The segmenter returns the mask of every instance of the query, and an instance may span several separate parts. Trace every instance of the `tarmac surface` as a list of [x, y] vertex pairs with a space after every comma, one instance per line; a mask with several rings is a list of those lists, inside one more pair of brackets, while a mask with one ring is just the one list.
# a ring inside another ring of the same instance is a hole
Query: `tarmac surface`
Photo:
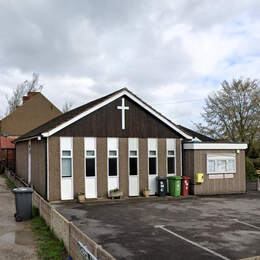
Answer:
[[35, 251], [35, 241], [34, 236], [31, 230], [28, 222], [21, 222], [17, 223], [14, 218], [15, 208], [15, 203], [14, 196], [11, 191], [7, 189], [5, 184], [5, 180], [0, 174], [0, 260], [38, 260], [37, 255]]
[[239, 259], [260, 256], [260, 192], [251, 192], [247, 194], [235, 195], [194, 197], [182, 199], [139, 201], [118, 201], [102, 203], [87, 203], [81, 204], [77, 203], [59, 204], [55, 205], [58, 211], [77, 226], [117, 259], [151, 259], [155, 260], [174, 259], [208, 259]]

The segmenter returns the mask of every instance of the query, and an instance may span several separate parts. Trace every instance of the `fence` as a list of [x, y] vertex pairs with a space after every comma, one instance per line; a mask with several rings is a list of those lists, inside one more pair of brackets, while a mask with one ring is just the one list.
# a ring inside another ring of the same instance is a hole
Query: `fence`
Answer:
[[[69, 221], [60, 214], [51, 204], [46, 201], [36, 192], [34, 192], [32, 197], [32, 201], [33, 205], [39, 209], [40, 215], [44, 218], [46, 222], [58, 238], [63, 241], [66, 248], [70, 256], [75, 260], [79, 260], [92, 259], [90, 258], [84, 258], [81, 254], [78, 246], [79, 242], [85, 246], [89, 251], [93, 255], [99, 260], [115, 260], [115, 258], [103, 249], [101, 245], [99, 245], [84, 233], [76, 227], [73, 223]], [[17, 176], [14, 176], [11, 171], [6, 171], [6, 174], [11, 181], [17, 181]]]
[[1, 148], [0, 151], [0, 162], [2, 167], [10, 169], [13, 171], [15, 171], [15, 148]]

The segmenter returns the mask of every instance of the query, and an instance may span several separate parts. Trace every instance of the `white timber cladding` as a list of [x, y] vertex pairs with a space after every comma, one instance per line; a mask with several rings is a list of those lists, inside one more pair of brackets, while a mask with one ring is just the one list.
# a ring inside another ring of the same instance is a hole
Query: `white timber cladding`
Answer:
[[237, 143], [185, 143], [184, 145], [184, 149], [195, 150], [206, 150], [210, 149], [212, 150], [225, 149], [229, 150], [234, 149], [239, 149], [244, 150], [242, 149], [247, 149], [247, 144], [245, 143], [235, 144]]
[[[167, 138], [166, 141], [166, 163], [167, 175], [176, 175], [176, 139], [171, 138]], [[174, 168], [174, 172], [169, 172], [169, 162], [168, 158], [173, 158]]]
[[192, 139], [192, 136], [190, 136], [181, 130], [177, 127], [169, 120], [164, 117], [156, 111], [149, 106], [147, 105], [128, 91], [126, 90], [121, 90], [123, 91], [109, 98], [97, 105], [78, 115], [71, 119], [52, 129], [46, 132], [42, 133], [42, 136], [47, 137], [52, 135], [64, 128], [84, 117], [89, 114], [106, 105], [121, 97], [125, 95], [134, 101], [153, 115], [159, 119], [171, 128], [180, 134], [187, 139]]
[[221, 174], [226, 173], [235, 173], [236, 171], [236, 154], [230, 153], [228, 154], [207, 154], [207, 173], [209, 174], [213, 174], [217, 173]]
[[138, 196], [139, 194], [139, 162], [138, 155], [139, 157], [138, 145], [139, 141], [138, 138], [128, 138], [128, 152], [129, 156], [128, 163], [129, 185], [129, 196]]
[[60, 137], [60, 162], [61, 168], [60, 166], [61, 186], [61, 199], [64, 200], [69, 200], [73, 199], [73, 137]]
[[96, 138], [94, 137], [88, 137], [84, 138], [84, 144], [85, 150], [84, 148], [85, 156], [85, 197], [88, 198], [96, 198], [97, 196], [97, 171], [96, 150]]
[[138, 151], [138, 138], [130, 138], [128, 139], [129, 151], [133, 150]]
[[155, 195], [157, 191], [157, 182], [156, 182], [158, 174], [158, 140], [155, 138], [149, 138], [148, 141], [148, 181], [150, 193], [151, 195]]

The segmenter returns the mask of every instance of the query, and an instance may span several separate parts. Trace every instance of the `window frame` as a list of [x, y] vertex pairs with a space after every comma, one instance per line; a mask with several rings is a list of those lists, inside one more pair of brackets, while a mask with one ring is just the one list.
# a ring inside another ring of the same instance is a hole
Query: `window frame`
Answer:
[[[158, 176], [158, 148], [154, 149], [148, 149], [148, 176]], [[149, 160], [150, 158], [154, 158], [156, 159], [155, 163], [156, 161], [156, 170], [155, 174], [150, 174], [150, 160]], [[154, 151], [157, 153], [154, 155], [150, 155], [150, 151]]]
[[[96, 152], [96, 148], [92, 149], [86, 149], [89, 147], [85, 147], [85, 178], [96, 178], [97, 172], [97, 167]], [[86, 160], [88, 159], [95, 159], [94, 163], [95, 175], [93, 176], [87, 176]], [[87, 151], [94, 151], [94, 155], [87, 155]]]
[[[65, 148], [67, 149], [61, 149], [60, 162], [61, 160], [61, 177], [64, 178], [72, 178], [73, 176], [73, 149], [69, 148], [71, 149]], [[63, 176], [63, 166], [62, 168], [63, 159], [70, 159], [71, 161], [71, 175], [69, 176]], [[63, 151], [70, 151], [70, 156], [65, 156], [63, 155]]]
[[[119, 155], [119, 150], [118, 148], [116, 149], [108, 149], [107, 163], [108, 167], [107, 169], [108, 173], [108, 177], [119, 177], [119, 159], [118, 161]], [[117, 159], [117, 174], [115, 175], [110, 175], [109, 172], [109, 159]], [[110, 155], [109, 152], [112, 151], [116, 151], [116, 155]]]
[[[139, 176], [139, 158], [138, 149], [129, 149], [128, 163], [129, 175], [130, 176]], [[132, 158], [136, 158], [137, 160], [137, 173], [136, 175], [132, 175], [130, 171], [130, 159]], [[136, 152], [136, 155], [131, 155], [131, 152], [134, 151]]]
[[[207, 174], [232, 174], [236, 173], [236, 155], [235, 153], [231, 153], [229, 154], [207, 154], [206, 157], [206, 164]], [[225, 171], [219, 170], [216, 168], [217, 162], [218, 161], [225, 161]], [[234, 161], [234, 169], [232, 170], [228, 170], [227, 165], [228, 167], [228, 161], [230, 161], [230, 160]], [[209, 171], [209, 161], [214, 161], [214, 171]]]
[[[172, 176], [176, 175], [176, 148], [172, 149], [167, 149], [166, 152], [166, 166], [167, 176], [171, 176], [174, 175]], [[174, 171], [173, 173], [169, 173], [168, 166], [168, 158], [174, 158]], [[170, 151], [174, 151], [174, 155], [169, 155], [168, 152]]]

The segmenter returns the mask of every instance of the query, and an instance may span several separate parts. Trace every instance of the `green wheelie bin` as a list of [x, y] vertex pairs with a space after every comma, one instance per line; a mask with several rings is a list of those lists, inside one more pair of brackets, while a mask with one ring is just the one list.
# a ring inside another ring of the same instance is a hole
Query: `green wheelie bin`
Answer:
[[168, 177], [169, 185], [169, 191], [171, 196], [180, 196], [181, 192], [181, 183], [182, 177], [180, 176], [170, 176], [172, 177]]

